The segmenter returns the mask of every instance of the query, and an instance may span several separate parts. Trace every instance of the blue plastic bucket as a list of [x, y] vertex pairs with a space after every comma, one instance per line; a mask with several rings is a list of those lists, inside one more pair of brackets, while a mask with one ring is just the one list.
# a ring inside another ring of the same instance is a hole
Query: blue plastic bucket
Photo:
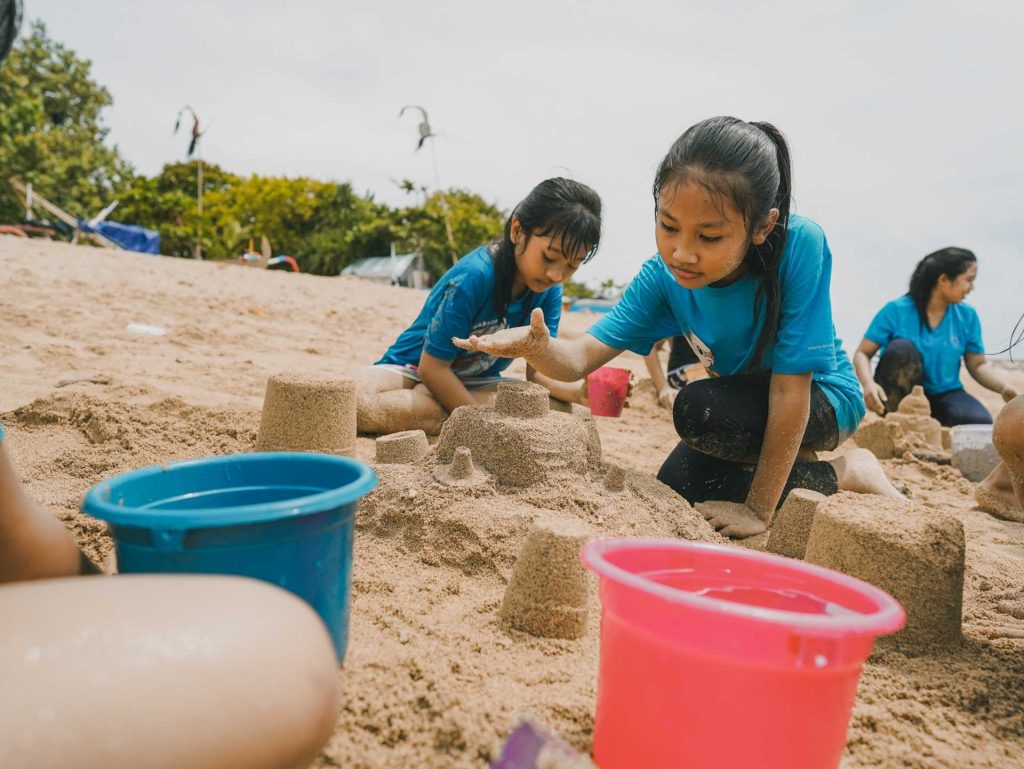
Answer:
[[276, 584], [304, 599], [320, 614], [333, 638], [339, 662], [344, 658], [348, 634], [354, 516], [359, 500], [376, 486], [377, 477], [367, 464], [349, 458], [315, 453], [256, 453], [207, 458], [152, 466], [114, 476], [95, 485], [85, 496], [81, 511], [109, 523], [114, 540], [120, 573], [202, 573], [243, 575]]

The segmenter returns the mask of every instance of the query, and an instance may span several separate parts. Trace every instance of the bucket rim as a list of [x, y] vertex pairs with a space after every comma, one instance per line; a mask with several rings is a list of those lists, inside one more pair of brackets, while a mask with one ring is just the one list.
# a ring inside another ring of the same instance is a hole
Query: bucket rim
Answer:
[[[186, 530], [224, 526], [263, 523], [327, 511], [358, 501], [377, 485], [377, 476], [369, 465], [357, 459], [314, 452], [255, 452], [197, 458], [153, 465], [123, 472], [103, 480], [91, 487], [83, 498], [80, 509], [83, 513], [112, 524], [164, 530]], [[239, 465], [277, 463], [309, 463], [330, 464], [356, 471], [355, 478], [342, 486], [312, 494], [267, 503], [172, 510], [156, 510], [143, 506], [129, 506], [112, 502], [112, 494], [120, 484], [162, 474], [170, 471], [226, 464]]]
[[[727, 614], [819, 636], [860, 635], [880, 636], [898, 630], [905, 625], [905, 611], [898, 601], [885, 591], [862, 580], [830, 569], [777, 555], [720, 544], [650, 537], [606, 537], [589, 542], [581, 549], [580, 558], [585, 566], [603, 578], [608, 578], [664, 600], [706, 612]], [[798, 572], [837, 583], [866, 597], [878, 607], [873, 612], [836, 615], [816, 615], [748, 605], [694, 594], [680, 589], [662, 585], [628, 571], [609, 562], [605, 555], [609, 552], [654, 548], [721, 553], [735, 559], [757, 562]]]

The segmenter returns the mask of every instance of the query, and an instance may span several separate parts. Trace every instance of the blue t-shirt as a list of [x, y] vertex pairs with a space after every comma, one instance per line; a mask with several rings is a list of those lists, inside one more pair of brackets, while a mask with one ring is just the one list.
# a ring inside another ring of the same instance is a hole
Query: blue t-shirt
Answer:
[[[753, 310], [760, 279], [748, 273], [727, 287], [691, 289], [679, 285], [659, 254], [647, 260], [614, 309], [587, 332], [609, 346], [646, 355], [658, 339], [683, 334], [699, 358], [713, 375], [735, 375], [748, 371], [765, 318], [764, 307], [755, 315]], [[831, 254], [821, 227], [810, 220], [793, 214], [790, 218], [786, 245], [779, 266], [781, 296], [779, 326], [775, 340], [766, 350], [759, 369], [782, 374], [813, 373], [813, 380], [819, 385], [835, 410], [841, 437], [854, 431], [865, 412], [862, 391], [851, 364], [835, 334], [830, 301]]]
[[546, 324], [552, 337], [556, 337], [561, 313], [562, 291], [560, 284], [538, 294], [527, 289], [523, 295], [510, 301], [504, 318], [500, 318], [494, 300], [495, 271], [489, 246], [481, 246], [465, 256], [444, 274], [431, 290], [423, 308], [411, 326], [403, 332], [377, 363], [382, 364], [418, 365], [423, 350], [440, 359], [452, 361], [452, 371], [461, 378], [496, 376], [512, 363], [511, 359], [498, 357], [479, 351], [466, 351], [452, 345], [452, 337], [467, 338], [472, 334], [481, 335], [490, 334], [507, 327], [529, 325], [532, 309], [539, 307], [543, 309]]
[[922, 324], [914, 302], [909, 296], [905, 295], [886, 304], [875, 316], [865, 334], [866, 338], [885, 348], [893, 339], [903, 338], [912, 342], [921, 353], [924, 364], [924, 388], [926, 393], [939, 394], [962, 388], [960, 377], [961, 360], [966, 353], [984, 354], [980, 321], [976, 311], [969, 305], [962, 303], [949, 305], [941, 322], [933, 331]]

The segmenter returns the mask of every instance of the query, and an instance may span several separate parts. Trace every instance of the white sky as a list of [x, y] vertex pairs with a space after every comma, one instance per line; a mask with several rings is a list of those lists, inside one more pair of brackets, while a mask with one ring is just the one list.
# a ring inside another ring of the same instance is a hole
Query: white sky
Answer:
[[774, 122], [788, 135], [794, 159], [795, 210], [823, 225], [834, 253], [833, 304], [838, 331], [851, 352], [877, 308], [903, 292], [915, 261], [946, 244], [972, 248], [979, 257], [979, 280], [970, 301], [981, 313], [988, 350], [1002, 348], [1024, 304], [1024, 6], [1017, 0], [836, 2], [816, 0], [752, 3], [700, 0], [457, 1], [185, 0], [159, 3], [148, 0], [26, 0], [26, 17], [45, 20], [52, 35], [94, 63], [94, 77], [110, 89], [116, 103], [105, 113], [112, 139], [141, 172], [155, 174], [165, 162], [183, 159], [187, 138], [170, 134], [178, 108], [188, 102], [209, 127], [202, 155], [234, 172], [309, 176], [344, 181], [395, 205], [405, 198], [391, 180], [407, 177], [434, 186], [429, 151], [414, 154], [417, 118], [396, 118], [403, 104], [423, 104], [431, 114], [442, 185], [466, 187], [509, 210], [538, 180], [566, 174], [593, 185], [605, 202], [605, 233], [599, 254], [576, 277], [586, 282], [629, 278], [653, 251], [652, 173], [673, 139], [695, 121], [721, 113]]

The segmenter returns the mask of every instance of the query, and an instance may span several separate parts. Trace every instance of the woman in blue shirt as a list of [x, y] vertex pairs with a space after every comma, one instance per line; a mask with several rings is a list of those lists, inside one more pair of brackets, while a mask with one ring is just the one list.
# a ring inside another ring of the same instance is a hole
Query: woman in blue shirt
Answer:
[[863, 398], [852, 368], [835, 335], [830, 299], [831, 254], [820, 226], [805, 218], [789, 215], [791, 182], [788, 145], [775, 126], [719, 116], [690, 127], [673, 145], [659, 167], [654, 186], [658, 254], [647, 260], [616, 307], [579, 339], [551, 339], [537, 310], [528, 329], [510, 329], [489, 337], [458, 340], [459, 346], [505, 356], [524, 356], [529, 364], [556, 380], [575, 381], [629, 349], [644, 356], [659, 339], [682, 334], [712, 376], [686, 385], [674, 400], [674, 421], [682, 441], [664, 463], [658, 477], [691, 502], [714, 500], [735, 503], [717, 505], [710, 522], [729, 536], [744, 537], [764, 531], [778, 505], [795, 486], [832, 494], [840, 489], [899, 496], [872, 454], [860, 448], [829, 462], [816, 461], [815, 451], [833, 449], [853, 432], [864, 413]]
[[[982, 386], [999, 393], [1009, 402], [1018, 393], [985, 358], [979, 315], [963, 301], [973, 288], [978, 269], [975, 255], [967, 249], [948, 247], [925, 256], [914, 269], [907, 294], [886, 304], [875, 316], [854, 356], [854, 364], [863, 389], [866, 407], [879, 414], [896, 411], [901, 400], [917, 385], [922, 385], [931, 405], [932, 415], [944, 426], [993, 423], [989, 411], [963, 388], [960, 379], [961, 359], [972, 377]], [[873, 377], [869, 362], [880, 348], [882, 352]]]

